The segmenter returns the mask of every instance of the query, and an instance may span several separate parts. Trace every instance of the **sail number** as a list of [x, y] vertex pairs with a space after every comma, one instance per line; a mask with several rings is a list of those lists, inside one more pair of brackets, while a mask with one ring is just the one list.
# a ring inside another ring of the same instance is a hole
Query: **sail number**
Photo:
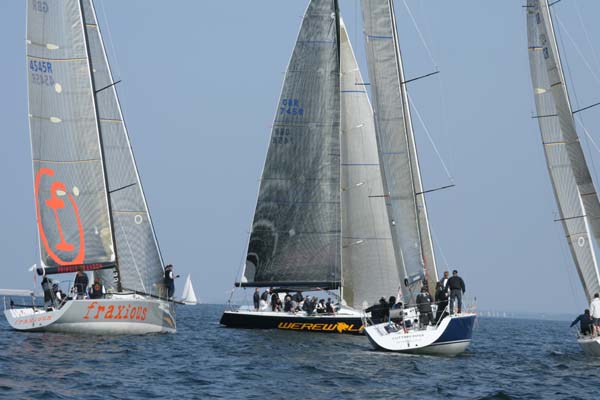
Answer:
[[284, 98], [281, 102], [279, 114], [282, 115], [282, 114], [302, 116], [304, 115], [304, 109], [301, 105], [300, 100], [298, 99]]
[[32, 0], [32, 6], [34, 11], [43, 13], [47, 13], [49, 9], [48, 5], [46, 1], [36, 0]]
[[289, 128], [276, 128], [273, 130], [272, 139], [272, 143], [275, 144], [293, 144], [293, 140], [291, 136], [291, 133]]
[[31, 74], [32, 83], [40, 85], [53, 86], [55, 82], [53, 78], [52, 62], [33, 60], [29, 60], [29, 67]]

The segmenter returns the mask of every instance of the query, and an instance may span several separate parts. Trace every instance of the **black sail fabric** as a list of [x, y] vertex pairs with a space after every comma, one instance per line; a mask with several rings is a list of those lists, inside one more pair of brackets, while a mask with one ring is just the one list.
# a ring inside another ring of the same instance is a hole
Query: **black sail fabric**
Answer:
[[40, 242], [41, 260], [45, 265], [56, 267], [89, 264], [107, 264], [116, 262], [109, 215], [104, 173], [89, 62], [79, 0], [27, 1], [27, 59], [29, 102], [29, 118], [33, 163], [36, 209]]
[[595, 293], [600, 292], [600, 278], [591, 233], [592, 231], [597, 241], [600, 237], [600, 205], [576, 130], [561, 64], [549, 6], [547, 0], [528, 0], [526, 9], [527, 17], [529, 59], [538, 120], [547, 164], [568, 244], [588, 300], [592, 299]]
[[[92, 77], [96, 93], [96, 101], [101, 140], [106, 169], [111, 213], [116, 245], [119, 278], [122, 288], [158, 295], [160, 286], [163, 280], [163, 264], [138, 174], [112, 75], [101, 36], [92, 0], [81, 0], [92, 68]], [[112, 271], [95, 271], [95, 275], [100, 276], [105, 284], [117, 289], [117, 282], [113, 279]]]
[[286, 286], [339, 287], [341, 272], [340, 159], [340, 97], [339, 22], [337, 0], [312, 0], [308, 6], [286, 74], [281, 96], [277, 108], [269, 146], [262, 176], [252, 230], [249, 241], [246, 265], [241, 284], [249, 286]]

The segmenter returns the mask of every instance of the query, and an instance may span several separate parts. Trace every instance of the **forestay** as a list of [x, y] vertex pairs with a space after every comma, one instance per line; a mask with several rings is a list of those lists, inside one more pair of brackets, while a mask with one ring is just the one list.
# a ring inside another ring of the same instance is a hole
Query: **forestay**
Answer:
[[241, 284], [249, 286], [305, 286], [327, 288], [338, 288], [340, 283], [341, 250], [340, 213], [340, 162], [339, 37], [338, 5], [336, 0], [312, 0], [308, 6], [286, 74], [281, 96], [278, 104], [260, 187], [248, 248], [246, 265]]
[[[162, 260], [143, 192], [117, 95], [116, 86], [111, 73], [92, 1], [82, 0], [83, 18], [85, 22], [94, 88], [96, 92], [96, 101], [101, 140], [105, 164], [114, 233], [115, 237], [120, 279], [122, 288], [155, 294], [159, 294], [157, 284], [162, 283], [164, 273]], [[105, 283], [112, 281], [111, 271], [98, 271]]]
[[363, 302], [372, 303], [377, 300], [376, 296], [398, 293], [401, 281], [394, 253], [385, 201], [382, 196], [383, 186], [372, 110], [359, 68], [354, 55], [345, 26], [341, 23], [340, 35], [341, 73], [341, 135], [342, 239], [342, 259], [343, 297], [350, 306], [361, 310]]
[[547, 0], [527, 0], [527, 17], [529, 56], [535, 101], [547, 165], [568, 243], [586, 294], [589, 300], [600, 291], [600, 279], [590, 233], [590, 228], [597, 241], [600, 237], [600, 206], [577, 134], [570, 104]]
[[29, 119], [32, 149], [36, 209], [42, 262], [47, 266], [60, 267], [79, 265], [115, 263], [115, 255], [110, 222], [104, 172], [90, 71], [90, 67], [79, 0], [27, 1], [27, 58], [29, 101]]
[[[388, 209], [389, 220], [397, 261], [402, 272], [409, 285], [422, 280], [425, 276], [424, 269], [422, 245], [427, 245], [430, 262], [434, 262], [428, 230], [424, 200], [420, 200], [422, 217], [417, 210], [416, 187], [415, 180], [421, 188], [406, 92], [403, 83], [404, 79], [397, 37], [393, 5], [391, 0], [362, 0], [362, 10], [364, 22], [367, 57], [380, 155], [383, 168], [384, 186]], [[426, 234], [427, 240], [422, 244], [422, 233]]]

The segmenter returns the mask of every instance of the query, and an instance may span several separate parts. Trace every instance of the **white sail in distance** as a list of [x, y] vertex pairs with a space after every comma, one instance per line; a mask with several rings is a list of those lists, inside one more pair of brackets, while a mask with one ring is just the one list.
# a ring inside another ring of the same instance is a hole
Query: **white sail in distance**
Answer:
[[528, 0], [526, 8], [527, 18], [529, 60], [538, 121], [547, 165], [558, 207], [561, 221], [574, 262], [587, 297], [590, 302], [595, 293], [600, 292], [600, 278], [592, 236], [598, 244], [600, 237], [600, 205], [576, 130], [553, 26], [550, 8], [547, 0]]
[[340, 25], [341, 97], [341, 170], [342, 244], [342, 266], [343, 298], [352, 307], [361, 308], [364, 302], [374, 303], [380, 295], [396, 295], [401, 284], [401, 274], [396, 263], [385, 201], [383, 195], [383, 185], [373, 115], [367, 92], [345, 26], [342, 21]]
[[191, 278], [192, 277], [188, 274], [185, 282], [182, 294], [182, 302], [188, 305], [195, 305], [198, 303], [196, 295], [192, 284]]

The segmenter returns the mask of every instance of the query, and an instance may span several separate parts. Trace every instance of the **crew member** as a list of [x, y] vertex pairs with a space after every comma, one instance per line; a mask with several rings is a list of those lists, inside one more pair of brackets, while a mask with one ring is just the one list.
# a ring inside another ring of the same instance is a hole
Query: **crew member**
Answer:
[[174, 279], [179, 277], [179, 275], [174, 275], [173, 270], [173, 266], [174, 265], [170, 264], [165, 267], [164, 274], [164, 283], [167, 288], [167, 298], [172, 299], [174, 295], [175, 291]]
[[80, 269], [80, 270], [77, 271], [76, 276], [74, 281], [74, 285], [77, 299], [82, 299], [86, 296], [85, 295], [89, 281], [87, 274]]
[[254, 308], [256, 312], [257, 311], [259, 310], [260, 298], [260, 289], [257, 287], [255, 290], [253, 297]]
[[[446, 290], [450, 290], [450, 306], [449, 308], [450, 314], [453, 314], [453, 308], [455, 300], [457, 301], [457, 311], [460, 315], [462, 307], [462, 296], [465, 291], [465, 284], [462, 278], [458, 274], [458, 270], [453, 270], [451, 279], [450, 277], [445, 285]], [[599, 308], [599, 319], [600, 317], [600, 306]]]
[[448, 305], [448, 292], [446, 288], [446, 285], [449, 278], [449, 272], [444, 270], [443, 277], [437, 282], [436, 287], [435, 300], [437, 304], [437, 310], [435, 319], [437, 324], [446, 314], [447, 316], [446, 308]]
[[331, 300], [331, 298], [328, 298], [326, 304], [325, 303], [326, 309], [326, 313], [329, 314], [335, 314], [335, 309]]
[[106, 293], [105, 287], [104, 286], [99, 278], [94, 279], [94, 284], [90, 287], [89, 292], [89, 298], [92, 299], [97, 299], [104, 298]]
[[46, 308], [47, 311], [52, 311], [53, 301], [52, 285], [52, 281], [45, 275], [44, 276], [41, 283], [44, 294], [44, 304]]
[[583, 314], [579, 315], [571, 324], [570, 327], [572, 327], [579, 322], [580, 324], [580, 331], [583, 336], [591, 335], [592, 331], [593, 324], [593, 320], [590, 314], [590, 310], [586, 309]]
[[418, 310], [420, 314], [419, 318], [420, 320], [421, 327], [425, 327], [431, 322], [433, 321], [432, 305], [433, 301], [431, 295], [428, 291], [426, 286], [421, 287], [421, 293], [417, 296], [416, 301]]
[[593, 320], [593, 337], [597, 336], [600, 332], [600, 294], [596, 293], [593, 300], [590, 305], [590, 313]]

